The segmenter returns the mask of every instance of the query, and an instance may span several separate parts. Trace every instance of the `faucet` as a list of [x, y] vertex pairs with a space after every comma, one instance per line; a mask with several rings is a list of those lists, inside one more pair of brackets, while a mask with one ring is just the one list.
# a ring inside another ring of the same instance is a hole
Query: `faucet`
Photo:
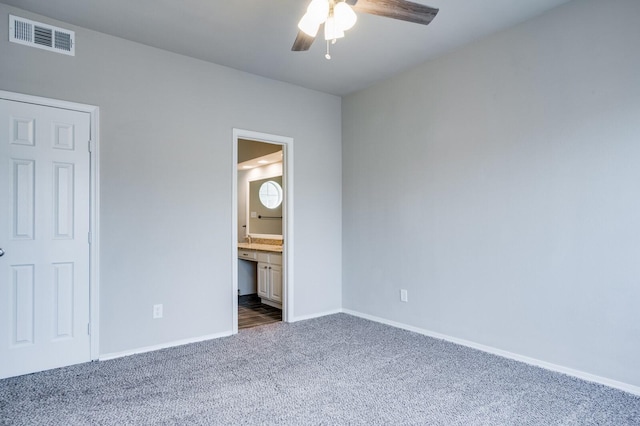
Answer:
[[251, 246], [252, 243], [252, 239], [250, 235], [248, 233], [245, 238], [246, 238]]

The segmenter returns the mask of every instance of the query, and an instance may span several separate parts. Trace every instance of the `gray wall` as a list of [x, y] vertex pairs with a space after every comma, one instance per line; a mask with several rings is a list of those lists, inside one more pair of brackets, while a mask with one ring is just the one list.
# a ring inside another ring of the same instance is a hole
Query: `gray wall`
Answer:
[[[312, 315], [341, 308], [341, 98], [281, 83], [60, 23], [0, 4], [0, 89], [100, 106], [101, 168], [101, 221], [100, 353], [105, 354], [230, 331], [232, 327], [231, 296], [232, 262], [231, 240], [237, 232], [232, 229], [232, 181], [235, 166], [232, 151], [232, 127], [294, 137], [295, 196], [294, 316]], [[70, 57], [7, 42], [8, 12], [76, 30], [76, 57]], [[164, 303], [164, 319], [152, 321], [152, 304]], [[315, 239], [317, 229], [322, 229], [322, 238]], [[324, 268], [315, 266], [321, 256]]]
[[[367, 90], [346, 97], [343, 102], [343, 300], [345, 308], [634, 385], [640, 386], [640, 165], [640, 2], [635, 0], [597, 1], [574, 1], [540, 17], [436, 59]], [[408, 289], [409, 303], [400, 303], [399, 289]]]

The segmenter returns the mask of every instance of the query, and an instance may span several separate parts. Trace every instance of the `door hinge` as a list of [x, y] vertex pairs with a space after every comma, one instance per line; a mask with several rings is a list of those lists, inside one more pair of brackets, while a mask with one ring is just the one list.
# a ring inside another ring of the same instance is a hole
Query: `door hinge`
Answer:
[[92, 233], [90, 232], [88, 232], [88, 244], [92, 244]]
[[93, 148], [92, 147], [92, 140], [89, 140], [88, 143], [88, 150], [91, 154]]
[[90, 330], [90, 323], [88, 323], [87, 326], [87, 334], [90, 335], [91, 335]]

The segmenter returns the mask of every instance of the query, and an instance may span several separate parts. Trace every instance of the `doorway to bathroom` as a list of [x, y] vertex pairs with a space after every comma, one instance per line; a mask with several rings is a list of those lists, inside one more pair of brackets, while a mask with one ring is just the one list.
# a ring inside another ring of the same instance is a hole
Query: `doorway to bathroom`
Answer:
[[291, 138], [238, 129], [234, 129], [233, 142], [234, 173], [232, 229], [233, 273], [232, 293], [233, 301], [233, 334], [239, 330], [280, 321], [287, 321], [292, 317], [293, 305], [292, 301], [293, 283], [292, 277], [293, 255], [292, 235], [293, 211], [293, 142]]

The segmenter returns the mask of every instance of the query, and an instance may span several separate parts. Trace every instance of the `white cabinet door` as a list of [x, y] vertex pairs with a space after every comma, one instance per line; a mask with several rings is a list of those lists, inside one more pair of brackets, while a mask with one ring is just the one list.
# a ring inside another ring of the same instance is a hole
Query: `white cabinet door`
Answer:
[[269, 275], [269, 264], [260, 262], [257, 267], [257, 275], [258, 285], [257, 283], [258, 291], [258, 296], [265, 298], [269, 298], [269, 292], [270, 294], [269, 285], [270, 278]]
[[0, 378], [24, 374], [82, 362], [90, 361], [89, 312], [89, 259], [90, 155], [87, 148], [90, 135], [90, 115], [86, 113], [0, 99], [0, 247], [5, 253], [0, 259]]
[[269, 298], [274, 301], [282, 303], [282, 270], [281, 266], [277, 265], [270, 265], [269, 274]]

